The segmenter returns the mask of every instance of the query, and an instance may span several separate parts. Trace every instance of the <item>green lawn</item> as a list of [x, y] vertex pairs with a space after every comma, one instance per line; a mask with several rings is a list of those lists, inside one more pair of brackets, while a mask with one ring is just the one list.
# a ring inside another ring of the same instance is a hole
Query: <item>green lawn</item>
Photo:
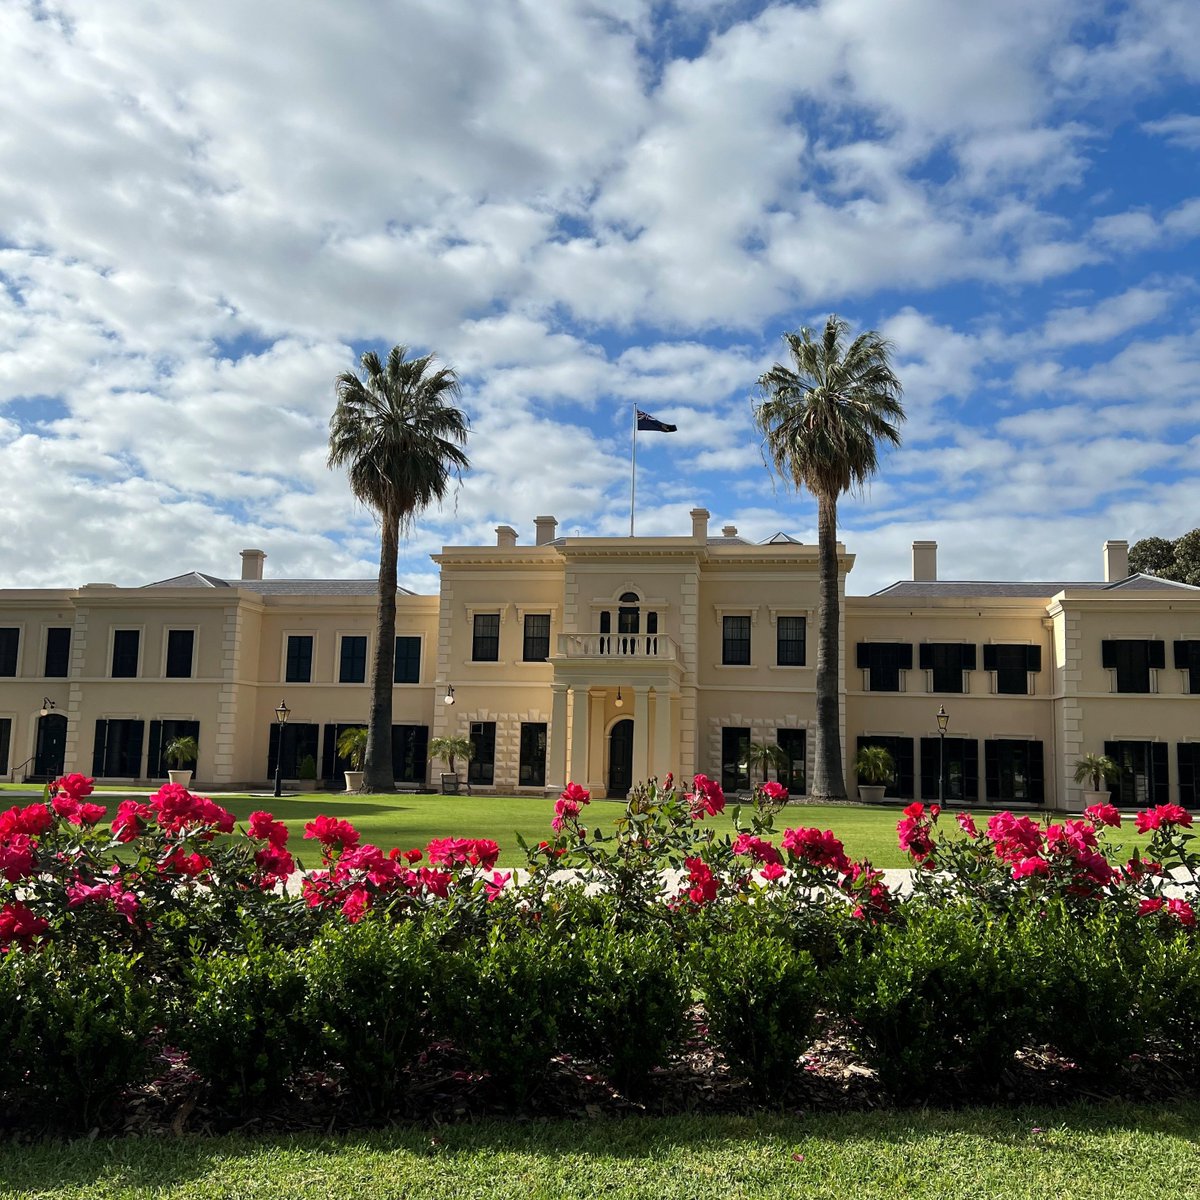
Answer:
[[[216, 798], [243, 822], [256, 810], [267, 809], [290, 826], [292, 849], [311, 867], [319, 856], [313, 843], [303, 841], [304, 825], [320, 813], [351, 821], [361, 832], [365, 840], [384, 847], [424, 847], [432, 837], [458, 836], [491, 838], [501, 846], [500, 864], [511, 867], [525, 862], [515, 837], [518, 831], [532, 844], [550, 837], [554, 798], [527, 797], [353, 794], [320, 792], [296, 794], [276, 800], [268, 794], [218, 794]], [[901, 811], [894, 807], [789, 805], [776, 818], [776, 830], [802, 826], [833, 830], [843, 842], [851, 859], [866, 859], [881, 868], [902, 868], [911, 865], [898, 847], [895, 830]], [[587, 811], [589, 826], [605, 828], [620, 815], [621, 805], [614, 801], [594, 801]], [[1144, 848], [1149, 838], [1135, 835], [1130, 822], [1112, 841]], [[130, 794], [127, 789], [99, 789], [98, 802], [107, 803], [113, 813], [119, 796]], [[723, 817], [707, 820], [720, 834], [732, 831], [732, 805]], [[956, 832], [952, 814], [945, 814], [941, 826], [948, 837]], [[973, 810], [981, 824], [992, 810]]]
[[1200, 1105], [1190, 1103], [1139, 1107], [1116, 1105], [1047, 1109], [885, 1112], [797, 1117], [636, 1118], [569, 1123], [483, 1123], [427, 1129], [411, 1128], [335, 1137], [104, 1140], [0, 1148], [0, 1197], [27, 1200], [113, 1200], [138, 1197], [180, 1200], [238, 1200], [302, 1198], [518, 1198], [529, 1200], [603, 1196], [612, 1200], [679, 1200], [793, 1197], [809, 1200], [887, 1200], [912, 1197], [987, 1200], [1141, 1200], [1148, 1196], [1196, 1197]]

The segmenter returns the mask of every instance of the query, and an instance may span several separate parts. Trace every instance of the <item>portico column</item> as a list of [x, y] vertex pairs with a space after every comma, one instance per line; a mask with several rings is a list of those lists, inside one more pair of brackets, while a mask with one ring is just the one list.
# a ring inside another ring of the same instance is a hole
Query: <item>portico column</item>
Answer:
[[632, 769], [634, 786], [646, 780], [649, 774], [649, 687], [645, 685], [635, 685], [633, 762]]
[[549, 733], [549, 766], [547, 785], [549, 789], [560, 791], [564, 788], [567, 781], [566, 774], [567, 752], [567, 684], [552, 684], [552, 702], [551, 723]]
[[672, 697], [667, 691], [655, 689], [655, 710], [654, 717], [655, 725], [653, 771], [661, 783], [668, 771], [674, 771], [677, 767], [675, 749], [676, 738], [673, 727], [673, 710]]
[[588, 762], [588, 689], [585, 685], [571, 687], [571, 739], [569, 781], [582, 783], [587, 779]]

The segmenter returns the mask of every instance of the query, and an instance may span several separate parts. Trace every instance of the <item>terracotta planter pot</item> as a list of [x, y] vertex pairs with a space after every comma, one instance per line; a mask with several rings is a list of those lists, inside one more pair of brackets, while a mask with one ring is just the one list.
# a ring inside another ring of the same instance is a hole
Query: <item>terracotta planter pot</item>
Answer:
[[189, 788], [193, 772], [190, 770], [168, 770], [169, 779], [172, 784], [176, 784], [185, 788]]
[[886, 789], [886, 785], [876, 785], [858, 784], [858, 795], [861, 803], [878, 804], [883, 802]]
[[361, 791], [363, 783], [364, 772], [360, 771], [344, 771], [346, 784], [345, 791], [349, 793]]

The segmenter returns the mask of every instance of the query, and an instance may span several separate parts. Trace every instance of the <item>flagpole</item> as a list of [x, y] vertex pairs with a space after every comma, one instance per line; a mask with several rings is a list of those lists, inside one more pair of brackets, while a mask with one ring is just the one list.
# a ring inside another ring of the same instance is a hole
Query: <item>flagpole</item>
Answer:
[[636, 401], [632, 404], [633, 414], [632, 444], [631, 457], [631, 500], [630, 523], [630, 537], [634, 538], [634, 522], [636, 487], [636, 453], [637, 413]]

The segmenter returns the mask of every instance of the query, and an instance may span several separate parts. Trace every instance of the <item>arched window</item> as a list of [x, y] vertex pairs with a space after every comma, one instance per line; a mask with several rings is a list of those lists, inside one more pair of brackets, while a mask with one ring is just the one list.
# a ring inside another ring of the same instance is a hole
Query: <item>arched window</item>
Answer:
[[620, 606], [618, 610], [618, 633], [637, 635], [640, 631], [640, 600], [637, 594], [632, 592], [625, 592], [620, 597]]

